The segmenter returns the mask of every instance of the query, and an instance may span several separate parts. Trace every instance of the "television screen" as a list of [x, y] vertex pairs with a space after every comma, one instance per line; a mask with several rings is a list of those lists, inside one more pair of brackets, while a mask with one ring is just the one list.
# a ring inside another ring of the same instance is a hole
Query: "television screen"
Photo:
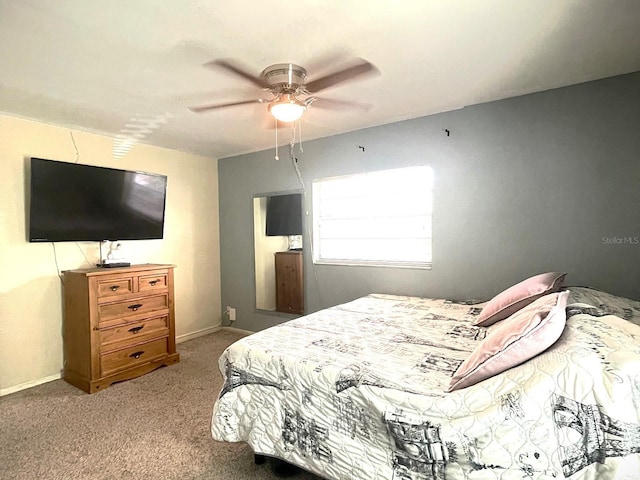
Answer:
[[267, 201], [266, 220], [266, 236], [279, 236], [302, 235], [302, 194], [290, 194], [288, 195], [278, 195], [269, 197]]
[[167, 177], [162, 175], [78, 164], [35, 158], [31, 158], [29, 242], [83, 241], [161, 239], [163, 234]]

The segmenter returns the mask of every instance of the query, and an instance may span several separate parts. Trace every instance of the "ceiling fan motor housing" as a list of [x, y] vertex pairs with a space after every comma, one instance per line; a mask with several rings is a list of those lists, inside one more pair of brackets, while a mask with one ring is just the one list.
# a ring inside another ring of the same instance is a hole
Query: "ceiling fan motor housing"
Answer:
[[284, 93], [296, 93], [299, 87], [303, 87], [306, 82], [307, 77], [307, 73], [304, 68], [294, 64], [288, 63], [283, 63], [281, 64], [274, 64], [264, 69], [261, 75], [269, 84], [272, 89], [282, 89]]

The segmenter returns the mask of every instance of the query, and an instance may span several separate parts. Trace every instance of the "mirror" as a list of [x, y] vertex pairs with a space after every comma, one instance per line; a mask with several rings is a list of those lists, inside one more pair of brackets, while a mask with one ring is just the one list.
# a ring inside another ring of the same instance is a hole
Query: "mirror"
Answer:
[[257, 309], [275, 312], [304, 315], [303, 254], [302, 248], [303, 210], [303, 194], [297, 191], [257, 195], [253, 200], [255, 289]]

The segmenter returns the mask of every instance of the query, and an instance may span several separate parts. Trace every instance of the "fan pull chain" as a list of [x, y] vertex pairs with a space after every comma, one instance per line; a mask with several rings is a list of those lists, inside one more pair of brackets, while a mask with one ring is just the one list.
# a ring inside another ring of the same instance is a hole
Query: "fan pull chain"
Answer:
[[290, 154], [293, 159], [294, 152], [293, 148], [295, 144], [296, 134], [296, 128], [297, 122], [293, 122], [291, 125], [291, 135], [289, 143], [290, 149]]
[[275, 160], [279, 160], [278, 149], [278, 123], [277, 119], [274, 118], [275, 124]]
[[299, 144], [299, 149], [300, 153], [303, 153], [302, 141], [301, 126], [300, 120], [298, 120], [293, 123], [292, 128], [292, 136], [290, 142], [291, 150], [293, 153], [293, 148], [296, 142], [296, 137]]
[[293, 161], [294, 159], [294, 149], [296, 141], [297, 128], [299, 125], [299, 121], [295, 121], [294, 123], [293, 121], [292, 127], [291, 136], [289, 144], [290, 148], [290, 156]]
[[302, 144], [302, 139], [301, 124], [299, 119], [298, 121], [299, 139], [299, 149], [302, 154], [304, 152]]
[[296, 158], [295, 153], [296, 134], [299, 134], [299, 129], [300, 125], [299, 120], [292, 125], [292, 135], [290, 141], [289, 147], [290, 151], [290, 159], [302, 188], [305, 196], [307, 192], [306, 186], [300, 171], [298, 163], [298, 159]]

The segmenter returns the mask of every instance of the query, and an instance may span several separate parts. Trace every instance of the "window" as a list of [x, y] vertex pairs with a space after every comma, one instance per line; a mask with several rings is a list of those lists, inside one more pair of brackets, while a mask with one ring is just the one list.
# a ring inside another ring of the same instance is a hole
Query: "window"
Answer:
[[431, 168], [426, 165], [315, 180], [313, 184], [313, 255], [315, 263], [416, 267], [429, 268], [432, 261], [431, 230], [433, 173]]

